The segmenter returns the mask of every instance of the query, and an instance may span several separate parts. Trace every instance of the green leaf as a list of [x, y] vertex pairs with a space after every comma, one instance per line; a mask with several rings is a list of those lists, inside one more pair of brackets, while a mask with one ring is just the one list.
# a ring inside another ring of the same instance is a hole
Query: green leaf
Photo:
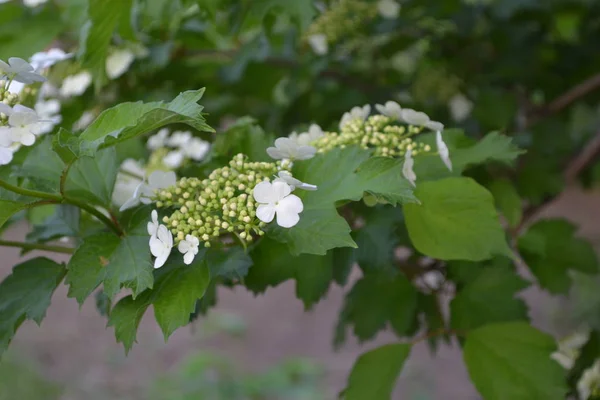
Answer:
[[104, 150], [97, 152], [94, 157], [82, 157], [78, 159], [70, 166], [65, 184], [65, 194], [72, 197], [82, 199], [89, 203], [106, 207], [110, 207], [112, 203], [112, 195], [119, 166], [117, 161], [115, 148], [109, 148]]
[[297, 225], [289, 229], [274, 227], [272, 231], [273, 238], [288, 244], [293, 255], [304, 253], [323, 255], [330, 249], [338, 247], [357, 247], [349, 234], [351, 230], [346, 221], [338, 215], [335, 209], [336, 204], [348, 200], [360, 201], [366, 191], [395, 204], [416, 201], [409, 183], [401, 175], [401, 168], [398, 160], [377, 157], [369, 159], [369, 151], [353, 146], [342, 149], [336, 149], [303, 162], [298, 162], [293, 171], [295, 177], [305, 182], [317, 185], [319, 190], [312, 192], [297, 193], [303, 200], [304, 210]]
[[127, 355], [136, 340], [137, 332], [140, 322], [147, 309], [151, 303], [151, 291], [146, 291], [135, 299], [130, 295], [120, 300], [111, 311], [108, 322], [108, 327], [114, 326], [115, 330], [116, 341], [123, 344]]
[[353, 368], [348, 380], [348, 386], [344, 392], [344, 399], [349, 400], [390, 400], [395, 382], [411, 350], [411, 344], [389, 344], [375, 349], [361, 355], [358, 359]]
[[253, 264], [245, 280], [246, 287], [254, 293], [262, 293], [270, 286], [274, 287], [289, 279], [296, 279], [296, 296], [303, 301], [306, 309], [310, 308], [325, 295], [333, 278], [334, 253], [330, 252], [323, 256], [305, 254], [298, 256], [294, 256], [289, 253], [287, 246], [265, 238], [253, 250], [251, 254]]
[[80, 231], [80, 217], [81, 213], [79, 208], [69, 205], [61, 204], [55, 208], [54, 213], [49, 217], [44, 220], [42, 224], [37, 224], [33, 227], [32, 231], [27, 234], [27, 240], [33, 242], [41, 242], [53, 240], [63, 237], [77, 237]]
[[210, 275], [208, 266], [205, 260], [199, 260], [189, 265], [183, 265], [168, 272], [161, 280], [157, 282], [156, 288], [153, 292], [153, 297], [152, 301], [154, 308], [155, 317], [164, 334], [165, 340], [179, 327], [187, 325], [190, 320], [190, 316], [195, 310], [196, 301], [202, 298], [210, 281]]
[[467, 336], [464, 348], [464, 359], [472, 381], [482, 396], [487, 400], [502, 400], [506, 399], [517, 400], [543, 399], [548, 400], [564, 400], [568, 390], [564, 372], [559, 364], [550, 358], [551, 353], [556, 350], [555, 340], [550, 336], [541, 332], [524, 322], [511, 322], [507, 323], [487, 325], [470, 332]]
[[449, 260], [461, 259], [463, 260], [480, 261], [491, 258], [495, 255], [511, 255], [503, 230], [499, 222], [491, 194], [484, 188], [470, 178], [447, 178], [442, 180], [421, 183], [417, 188], [416, 193], [422, 204], [406, 204], [404, 208], [407, 228], [410, 238], [417, 250], [428, 256], [438, 259]]
[[148, 242], [148, 236], [127, 236], [122, 239], [114, 252], [110, 257], [108, 265], [106, 266], [104, 284], [105, 294], [112, 299], [118, 293], [122, 286], [132, 289], [134, 299], [146, 289], [153, 287], [154, 280], [152, 272], [153, 268], [150, 261], [150, 252]]
[[27, 179], [33, 183], [35, 188], [41, 190], [51, 193], [58, 194], [60, 191], [60, 180], [65, 164], [58, 155], [52, 149], [52, 138], [49, 134], [44, 139], [38, 141], [26, 157], [23, 163], [15, 171], [15, 175]]
[[214, 277], [220, 276], [229, 279], [243, 279], [248, 273], [249, 269], [252, 265], [252, 260], [248, 254], [242, 249], [237, 247], [225, 250], [215, 250], [209, 249], [206, 253], [206, 260], [209, 267], [211, 276]]
[[494, 197], [496, 206], [512, 227], [517, 227], [522, 218], [522, 201], [514, 185], [508, 179], [499, 179], [492, 182], [489, 186], [490, 191]]
[[44, 317], [54, 291], [62, 280], [66, 272], [64, 266], [49, 259], [42, 257], [29, 260], [14, 267], [12, 273], [0, 283], [0, 355], [4, 352], [18, 328], [26, 319], [33, 320], [39, 325]]
[[452, 328], [462, 332], [470, 330], [490, 323], [505, 322], [520, 320], [527, 320], [527, 307], [523, 300], [515, 298], [516, 293], [528, 287], [529, 283], [518, 275], [510, 268], [481, 267], [475, 265], [471, 268], [481, 268], [471, 272], [477, 276], [463, 287], [459, 289], [454, 299], [450, 302], [451, 322]]
[[588, 326], [596, 330], [600, 330], [600, 315], [598, 311], [600, 308], [600, 292], [598, 289], [600, 286], [600, 275], [593, 275], [593, 276], [575, 271], [570, 271], [569, 274], [573, 282], [571, 290], [569, 294], [570, 307], [572, 314], [572, 320], [577, 324], [583, 326]]
[[389, 206], [380, 206], [371, 208], [361, 214], [365, 221], [364, 225], [354, 236], [358, 247], [355, 251], [356, 260], [363, 271], [376, 270], [383, 270], [387, 268], [397, 268], [394, 264], [394, 249], [399, 245], [399, 239], [396, 231], [398, 227], [403, 221], [400, 209]]
[[213, 146], [214, 153], [228, 160], [237, 154], [242, 153], [248, 156], [250, 160], [257, 161], [272, 161], [266, 152], [266, 148], [272, 145], [273, 141], [272, 135], [266, 134], [262, 128], [256, 124], [256, 119], [249, 117], [242, 117], [230, 126], [224, 132], [220, 132], [216, 137]]
[[125, 16], [128, 16], [133, 5], [133, 0], [120, 0], [116, 2], [107, 2], [107, 0], [88, 0], [88, 21], [81, 31], [80, 44], [81, 42], [80, 55], [83, 67], [89, 69], [92, 73], [97, 86], [101, 86], [106, 81], [105, 64], [112, 36], [118, 24], [128, 20]]
[[103, 112], [98, 117], [80, 136], [81, 141], [80, 148], [74, 150], [74, 154], [85, 155], [93, 155], [96, 149], [115, 145], [115, 144], [173, 123], [182, 123], [200, 131], [214, 131], [206, 124], [202, 113], [203, 107], [196, 103], [203, 97], [204, 89], [182, 92], [170, 103], [159, 102], [147, 103], [140, 102], [132, 103], [122, 103]]
[[113, 234], [107, 233], [99, 233], [92, 236], [86, 237], [83, 242], [77, 249], [69, 261], [68, 265], [68, 269], [65, 281], [69, 286], [68, 297], [75, 298], [81, 306], [87, 297], [97, 288], [104, 278], [109, 259], [120, 243], [120, 239]]
[[345, 339], [345, 327], [352, 324], [354, 333], [361, 342], [371, 339], [389, 323], [398, 335], [403, 336], [410, 335], [414, 331], [417, 306], [417, 292], [408, 279], [399, 274], [393, 278], [387, 274], [370, 274], [357, 281], [346, 297], [336, 331], [335, 344], [341, 344]]
[[[461, 130], [453, 129], [443, 131], [443, 138], [449, 148], [450, 156], [453, 166], [453, 170], [449, 172], [437, 154], [425, 154], [415, 157], [415, 164], [414, 169], [419, 182], [461, 175], [468, 167], [493, 161], [509, 165], [525, 152], [512, 143], [512, 139], [496, 132], [492, 132], [483, 137], [480, 141], [476, 142], [466, 137]], [[428, 144], [435, 149], [435, 133], [430, 133], [419, 136], [419, 141]]]
[[312, 0], [296, 0], [292, 2], [284, 0], [255, 0], [249, 10], [250, 14], [246, 20], [245, 26], [248, 27], [252, 20], [262, 21], [267, 14], [272, 11], [276, 11], [280, 13], [285, 13], [293, 17], [297, 22], [301, 30], [305, 30], [309, 26], [316, 14], [316, 9]]
[[278, 226], [274, 226], [270, 231], [270, 236], [276, 240], [288, 244], [289, 252], [294, 255], [307, 254], [324, 255], [328, 250], [339, 247], [352, 247], [357, 248], [356, 244], [350, 235], [351, 230], [344, 218], [339, 215], [334, 207], [329, 207], [320, 209], [305, 209], [300, 216], [300, 220], [298, 224], [292, 228], [282, 228]]
[[565, 293], [570, 289], [571, 281], [568, 275], [568, 270], [572, 269], [591, 274], [598, 272], [598, 261], [594, 250], [590, 243], [574, 236], [578, 228], [565, 220], [554, 219], [540, 221], [531, 226], [526, 233], [519, 238], [518, 243], [519, 252], [529, 268], [537, 279], [540, 286], [552, 293]]
[[0, 228], [15, 214], [20, 211], [27, 209], [28, 205], [16, 201], [4, 200], [0, 199]]

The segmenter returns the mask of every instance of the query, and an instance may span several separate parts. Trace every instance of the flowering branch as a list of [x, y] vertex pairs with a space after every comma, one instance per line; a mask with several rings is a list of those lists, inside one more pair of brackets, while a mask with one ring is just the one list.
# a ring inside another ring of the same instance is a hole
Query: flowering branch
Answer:
[[52, 252], [66, 254], [74, 254], [74, 249], [66, 247], [59, 246], [43, 245], [45, 244], [27, 243], [21, 242], [0, 240], [0, 246], [20, 248], [24, 250], [39, 250]]

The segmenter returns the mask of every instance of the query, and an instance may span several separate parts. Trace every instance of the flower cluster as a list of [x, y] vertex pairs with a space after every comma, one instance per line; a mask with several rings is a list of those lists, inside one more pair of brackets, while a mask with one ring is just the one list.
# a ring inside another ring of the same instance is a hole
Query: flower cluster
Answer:
[[151, 164], [161, 166], [171, 169], [176, 169], [185, 164], [189, 159], [197, 162], [203, 160], [210, 150], [210, 143], [194, 136], [188, 131], [174, 131], [171, 134], [167, 128], [163, 128], [147, 140], [147, 147], [154, 152], [151, 158]]
[[211, 241], [226, 233], [234, 234], [241, 240], [246, 243], [253, 241], [253, 235], [264, 235], [262, 228], [266, 225], [257, 218], [257, 202], [253, 197], [254, 186], [263, 181], [269, 181], [272, 176], [285, 166], [285, 162], [272, 163], [262, 162], [249, 162], [246, 156], [238, 154], [230, 161], [229, 165], [215, 170], [206, 179], [190, 178], [182, 178], [172, 187], [159, 191], [156, 197], [157, 201], [157, 207], [177, 207], [177, 210], [163, 220], [176, 238], [176, 242], [180, 242], [190, 235], [200, 239], [206, 248], [210, 246]]
[[306, 39], [316, 53], [322, 55], [328, 53], [328, 44], [334, 44], [348, 37], [356, 36], [360, 29], [367, 22], [377, 17], [378, 9], [368, 2], [359, 0], [342, 0], [333, 3], [331, 7], [320, 15], [307, 30]]

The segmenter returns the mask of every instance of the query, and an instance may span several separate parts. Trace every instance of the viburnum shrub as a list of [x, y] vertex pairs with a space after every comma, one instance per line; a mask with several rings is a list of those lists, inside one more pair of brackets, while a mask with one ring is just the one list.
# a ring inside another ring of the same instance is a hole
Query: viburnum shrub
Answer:
[[[217, 288], [243, 286], [257, 295], [289, 279], [296, 282], [296, 295], [308, 310], [325, 297], [331, 285], [349, 286], [333, 336], [335, 346], [341, 346], [350, 331], [363, 343], [387, 327], [398, 336], [398, 341], [360, 355], [340, 396], [347, 399], [388, 399], [415, 342], [428, 341], [434, 353], [442, 340], [460, 347], [473, 384], [484, 399], [586, 399], [600, 396], [600, 330], [597, 257], [591, 245], [576, 235], [576, 226], [562, 219], [539, 219], [540, 212], [561, 192], [565, 182], [592, 185], [600, 176], [598, 128], [598, 52], [593, 50], [600, 33], [600, 7], [594, 2], [581, 0], [505, 2], [497, 1], [356, 0], [312, 1], [110, 0], [4, 1], [0, 8], [0, 228], [25, 220], [31, 229], [23, 243], [4, 235], [0, 245], [68, 254], [67, 264], [37, 256], [16, 266], [0, 285], [0, 355], [26, 319], [41, 323], [56, 287], [64, 283], [80, 305], [93, 295], [126, 352], [134, 345], [139, 322], [150, 306], [165, 337], [203, 315], [217, 302]], [[584, 299], [568, 335], [558, 341], [530, 324], [526, 303], [515, 295], [533, 284], [552, 294]], [[348, 283], [351, 270], [358, 278]]]

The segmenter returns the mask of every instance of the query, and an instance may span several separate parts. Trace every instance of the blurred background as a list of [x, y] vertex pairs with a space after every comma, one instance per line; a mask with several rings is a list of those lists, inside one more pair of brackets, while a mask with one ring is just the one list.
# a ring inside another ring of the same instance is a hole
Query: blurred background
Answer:
[[[179, 91], [208, 87], [203, 99], [208, 123], [220, 132], [238, 118], [251, 115], [267, 134], [281, 137], [315, 122], [327, 129], [336, 129], [341, 114], [354, 106], [392, 101], [423, 111], [448, 127], [461, 127], [475, 139], [493, 130], [509, 134], [527, 152], [507, 177], [514, 183], [526, 209], [540, 216], [564, 217], [579, 226], [579, 234], [600, 249], [600, 163], [597, 156], [600, 152], [600, 2], [592, 0], [377, 0], [288, 1], [137, 0], [130, 16], [136, 32], [119, 31], [110, 52], [127, 51], [132, 55], [122, 73], [91, 87], [91, 82], [70, 97], [63, 93], [61, 114], [64, 126], [82, 129], [83, 121], [120, 101], [172, 99]], [[134, 348], [127, 357], [91, 297], [81, 309], [75, 300], [67, 298], [65, 286], [59, 288], [41, 328], [27, 321], [0, 364], [0, 400], [17, 399], [103, 400], [109, 399], [334, 399], [343, 388], [354, 361], [365, 350], [397, 340], [391, 332], [383, 332], [373, 341], [359, 345], [352, 337], [337, 351], [332, 346], [334, 329], [348, 286], [331, 288], [326, 298], [306, 313], [301, 301], [294, 297], [294, 282], [287, 282], [257, 297], [241, 288], [218, 288], [218, 305], [187, 328], [179, 329], [166, 344], [150, 312], [143, 319]], [[58, 44], [68, 50], [76, 50], [80, 31], [88, 16], [87, 0], [8, 1], [0, 5], [0, 58], [24, 57]], [[434, 356], [425, 342], [415, 347], [398, 383], [394, 399], [478, 399], [454, 343], [442, 346]], [[554, 296], [533, 287], [524, 292], [534, 324], [561, 338], [595, 317], [586, 314], [590, 304], [600, 303], [590, 282], [576, 282], [568, 296]], [[18, 249], [0, 248], [0, 279], [7, 275], [20, 258]], [[58, 82], [82, 70], [84, 65], [75, 60], [57, 66], [49, 80]], [[23, 240], [29, 227], [19, 222], [2, 234], [7, 240]], [[143, 145], [131, 148], [119, 157], [148, 156]], [[487, 170], [474, 170], [473, 175], [485, 185], [492, 174]]]

